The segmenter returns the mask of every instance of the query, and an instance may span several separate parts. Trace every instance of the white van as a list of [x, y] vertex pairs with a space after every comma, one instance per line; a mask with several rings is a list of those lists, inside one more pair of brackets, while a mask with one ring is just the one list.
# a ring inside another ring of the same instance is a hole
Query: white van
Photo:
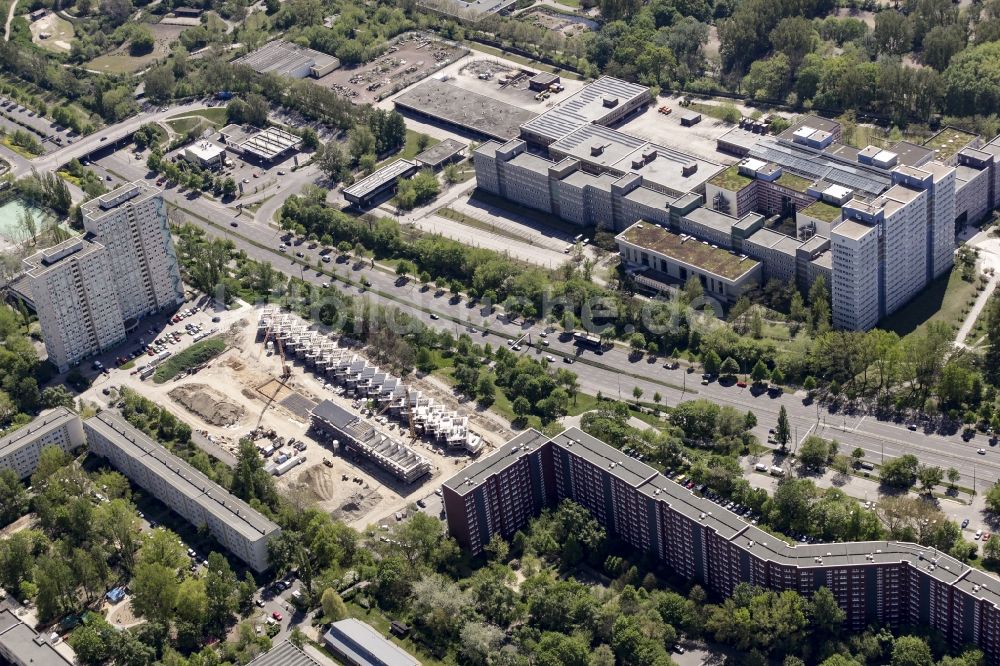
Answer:
[[767, 472], [768, 470], [768, 466], [764, 463], [757, 463], [755, 466], [755, 470], [759, 472]]
[[785, 472], [780, 466], [770, 466], [770, 474], [779, 477], [784, 476]]

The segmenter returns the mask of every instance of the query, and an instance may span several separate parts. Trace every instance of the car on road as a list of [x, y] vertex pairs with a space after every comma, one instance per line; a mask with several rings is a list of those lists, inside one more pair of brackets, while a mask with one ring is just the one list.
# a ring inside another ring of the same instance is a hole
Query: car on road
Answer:
[[284, 252], [287, 250], [287, 246], [283, 243], [279, 245], [279, 251]]
[[966, 518], [962, 521], [961, 526], [961, 528], [964, 529], [967, 527], [970, 521], [968, 518]]
[[435, 320], [437, 320], [441, 317], [435, 313], [430, 313], [429, 315], [430, 319]]
[[917, 429], [917, 424], [915, 423], [910, 423], [907, 425], [907, 429], [911, 431], [916, 431]]
[[278, 170], [277, 173], [278, 176], [283, 176], [285, 175], [285, 171], [281, 170]]
[[554, 356], [552, 355], [546, 355], [545, 359], [549, 362], [553, 364], [556, 360]]
[[980, 455], [985, 455], [986, 451], [984, 448], [979, 448], [976, 452]]
[[738, 381], [736, 385], [740, 388], [745, 388], [747, 387], [747, 383], [744, 381]]
[[710, 383], [708, 379], [702, 379], [701, 382], [702, 385], [709, 385], [709, 383]]
[[514, 344], [511, 349], [514, 351], [520, 351], [522, 348], [520, 344]]
[[256, 599], [255, 600], [255, 604], [259, 607], [264, 607], [265, 603], [262, 599], [258, 598]]
[[417, 505], [421, 508], [426, 508], [427, 505], [425, 500], [421, 498], [416, 501]]
[[102, 136], [100, 139], [101, 142], [103, 142], [107, 140], [109, 138], [106, 136]]
[[550, 346], [550, 342], [548, 340], [544, 340], [544, 339], [540, 341], [540, 345], [546, 347]]
[[571, 357], [566, 356], [568, 357], [563, 357], [563, 362], [569, 364], [573, 364], [575, 360]]
[[235, 221], [231, 221], [230, 224], [230, 226], [235, 228], [238, 227], [238, 223]]
[[435, 490], [435, 494], [439, 496], [442, 496], [442, 492], [440, 488], [439, 488]]
[[322, 256], [322, 261], [325, 263], [330, 263], [332, 260], [330, 256], [329, 255], [326, 255]]
[[977, 530], [974, 536], [975, 541], [976, 540], [980, 540], [983, 534], [983, 529], [978, 529], [980, 530]]

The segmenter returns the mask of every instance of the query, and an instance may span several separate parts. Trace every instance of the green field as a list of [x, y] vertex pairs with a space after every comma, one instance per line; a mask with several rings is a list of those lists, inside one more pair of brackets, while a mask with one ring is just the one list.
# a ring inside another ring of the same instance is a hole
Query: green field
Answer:
[[975, 283], [962, 280], [960, 269], [954, 268], [950, 273], [935, 280], [915, 298], [902, 308], [878, 323], [880, 328], [893, 331], [902, 336], [913, 332], [931, 321], [942, 321], [952, 325], [957, 329], [961, 324], [964, 317], [962, 310], [970, 298], [974, 298], [976, 291]]
[[225, 349], [225, 342], [220, 335], [197, 342], [187, 349], [169, 358], [157, 368], [153, 376], [154, 383], [163, 383], [173, 378], [182, 372], [203, 364], [222, 353]]
[[150, 53], [140, 56], [131, 56], [128, 51], [128, 42], [122, 45], [112, 52], [98, 57], [85, 64], [86, 69], [104, 73], [119, 74], [131, 74], [147, 68], [159, 60], [167, 57], [169, 53], [169, 45], [179, 37], [185, 26], [152, 24], [147, 26], [153, 31], [155, 39], [155, 46]]

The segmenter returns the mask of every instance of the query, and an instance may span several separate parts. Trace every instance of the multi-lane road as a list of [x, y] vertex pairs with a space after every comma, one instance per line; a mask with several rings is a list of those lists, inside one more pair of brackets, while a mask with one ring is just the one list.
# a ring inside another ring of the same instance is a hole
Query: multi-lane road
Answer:
[[[754, 412], [758, 420], [757, 435], [765, 441], [768, 428], [774, 426], [780, 406], [786, 407], [796, 443], [811, 433], [840, 441], [842, 452], [861, 447], [872, 463], [909, 453], [916, 455], [925, 464], [958, 468], [964, 485], [981, 491], [1000, 477], [1000, 450], [991, 447], [981, 435], [966, 443], [957, 434], [949, 436], [909, 431], [904, 425], [880, 421], [871, 416], [832, 414], [820, 406], [805, 403], [801, 394], [753, 395], [748, 389], [701, 383], [700, 373], [688, 373], [684, 367], [674, 370], [630, 356], [629, 350], [618, 347], [599, 356], [590, 351], [581, 353], [569, 340], [549, 335], [550, 348], [526, 346], [522, 353], [557, 356], [557, 364], [566, 356], [575, 357], [573, 368], [583, 392], [630, 399], [635, 386], [643, 390], [646, 401], [659, 391], [666, 406], [699, 397]], [[320, 285], [331, 281], [334, 288], [357, 294], [359, 287], [345, 284], [344, 278], [357, 283], [364, 274], [371, 283], [367, 298], [395, 306], [436, 329], [448, 329], [458, 333], [468, 330], [479, 340], [504, 345], [506, 340], [529, 334], [537, 344], [542, 327], [510, 322], [495, 314], [488, 314], [464, 300], [453, 302], [446, 296], [423, 290], [413, 281], [398, 286], [396, 276], [389, 271], [333, 262], [322, 265], [322, 273], [315, 269], [322, 247], [293, 246], [286, 253], [279, 250], [283, 233], [266, 223], [285, 198], [316, 178], [314, 167], [304, 167], [283, 178], [279, 191], [265, 202], [268, 215], [234, 217], [234, 211], [217, 201], [167, 187], [163, 195], [185, 219], [215, 236], [227, 238], [254, 259], [271, 262], [278, 270]], [[30, 162], [5, 151], [17, 174], [54, 168], [69, 159], [86, 155], [108, 141], [115, 141], [145, 123], [208, 106], [202, 101], [167, 109], [154, 111]], [[97, 161], [96, 166], [123, 179], [145, 178], [148, 174], [143, 162], [114, 153]], [[985, 455], [976, 454], [980, 447], [987, 449]]]

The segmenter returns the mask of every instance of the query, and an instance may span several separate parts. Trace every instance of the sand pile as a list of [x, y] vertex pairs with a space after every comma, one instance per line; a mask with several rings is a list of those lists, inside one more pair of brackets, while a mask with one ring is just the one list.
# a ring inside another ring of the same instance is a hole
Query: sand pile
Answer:
[[342, 520], [346, 522], [350, 522], [366, 514], [374, 508], [382, 499], [381, 495], [372, 489], [352, 493], [342, 505], [331, 513], [332, 517], [336, 520]]
[[168, 395], [187, 409], [200, 417], [210, 425], [219, 426], [225, 426], [238, 422], [245, 412], [241, 406], [230, 401], [220, 392], [204, 384], [191, 383], [179, 386], [169, 391]]

